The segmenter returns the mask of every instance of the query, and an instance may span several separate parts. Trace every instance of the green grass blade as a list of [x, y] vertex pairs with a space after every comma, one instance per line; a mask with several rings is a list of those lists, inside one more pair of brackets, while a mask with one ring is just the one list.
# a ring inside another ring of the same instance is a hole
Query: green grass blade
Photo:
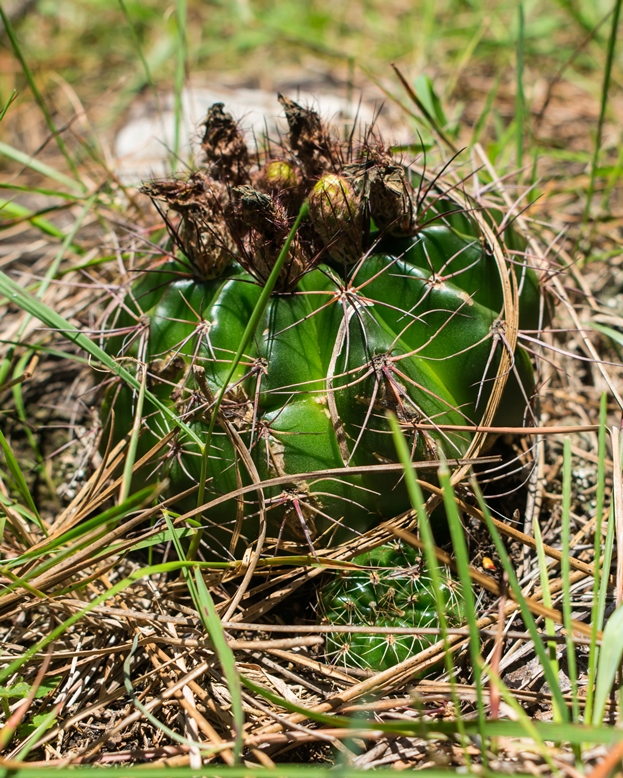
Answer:
[[502, 73], [500, 72], [497, 76], [487, 95], [484, 107], [474, 126], [469, 143], [470, 148], [477, 143], [484, 128], [488, 118], [491, 113], [494, 103], [499, 91], [502, 80]]
[[195, 582], [200, 606], [199, 613], [202, 622], [211, 640], [222, 667], [228, 686], [232, 701], [232, 712], [235, 725], [235, 737], [234, 758], [237, 763], [241, 755], [243, 742], [244, 714], [242, 702], [242, 695], [241, 680], [237, 669], [234, 655], [226, 640], [224, 631], [213, 601], [200, 570], [195, 569]]
[[[549, 608], [553, 608], [549, 579], [547, 559], [545, 554], [540, 526], [537, 518], [533, 525], [540, 579], [541, 588], [543, 595], [543, 604]], [[547, 642], [547, 647], [549, 654], [550, 662], [553, 674], [558, 678], [559, 670], [559, 665], [556, 654], [557, 645], [555, 641]], [[552, 699], [553, 716], [553, 720], [560, 723], [563, 719], [562, 713], [559, 709], [556, 699]], [[551, 619], [545, 618], [545, 630], [548, 635], [555, 636], [555, 625]]]
[[592, 716], [594, 693], [594, 687], [599, 651], [597, 644], [597, 634], [599, 630], [599, 595], [601, 584], [601, 566], [599, 562], [602, 552], [602, 526], [605, 496], [607, 416], [607, 396], [605, 392], [601, 395], [600, 408], [600, 425], [598, 437], [598, 459], [594, 541], [594, 566], [593, 597], [591, 611], [591, 640], [589, 652], [587, 689], [585, 707], [585, 720], [592, 721]]
[[149, 64], [144, 54], [142, 46], [126, 5], [125, 0], [118, 0], [119, 5], [125, 17], [126, 21], [131, 33], [135, 49], [140, 60], [145, 76], [145, 81], [151, 88], [155, 99], [159, 114], [161, 114], [159, 96], [151, 73]]
[[146, 352], [146, 343], [142, 336], [141, 341], [139, 363], [137, 367], [137, 378], [140, 382], [140, 386], [135, 405], [134, 418], [124, 463], [122, 478], [122, 483], [120, 493], [120, 500], [125, 500], [130, 494], [133, 475], [133, 470], [136, 459], [139, 441], [143, 423], [143, 410], [146, 390], [147, 388], [147, 368], [145, 364]]
[[17, 90], [13, 89], [11, 94], [5, 104], [0, 111], [0, 121], [3, 120], [8, 110], [15, 100], [17, 96]]
[[61, 198], [68, 201], [75, 202], [82, 202], [85, 196], [81, 194], [70, 194], [66, 192], [62, 192], [54, 189], [42, 187], [27, 186], [4, 182], [0, 182], [0, 190], [5, 190], [29, 194], [38, 194], [43, 196]]
[[516, 134], [516, 164], [519, 172], [523, 166], [523, 152], [525, 125], [525, 97], [523, 83], [524, 61], [525, 31], [525, 22], [523, 1], [518, 4], [518, 24], [516, 78], [515, 118]]
[[484, 726], [486, 719], [486, 708], [482, 693], [483, 686], [482, 682], [481, 643], [476, 606], [472, 582], [470, 575], [470, 567], [469, 556], [463, 527], [456, 502], [449, 471], [446, 466], [439, 469], [439, 480], [442, 488], [445, 508], [451, 536], [457, 568], [461, 585], [465, 617], [468, 625], [469, 637], [469, 647], [474, 686], [476, 690], [478, 722], [481, 726], [481, 741], [480, 745], [482, 762], [487, 765], [487, 744], [484, 732]]
[[181, 143], [181, 133], [183, 125], [183, 94], [186, 71], [187, 55], [187, 39], [186, 35], [187, 23], [187, 15], [186, 0], [177, 0], [176, 5], [177, 38], [176, 65], [174, 84], [174, 114], [175, 122], [173, 156], [173, 162], [178, 159]]
[[[34, 77], [20, 46], [12, 26], [0, 3], [0, 17], [4, 24], [5, 31], [9, 39], [15, 55], [19, 61], [25, 76], [50, 132], [55, 139], [58, 147], [75, 177], [79, 180], [79, 175], [77, 167], [70, 155], [64, 142], [61, 134], [55, 125], [51, 115], [43, 98], [37, 87]], [[84, 189], [82, 183], [80, 188]]]
[[505, 572], [508, 578], [508, 583], [513, 595], [513, 599], [518, 603], [526, 628], [530, 635], [537, 655], [543, 669], [544, 675], [564, 719], [563, 725], [569, 721], [569, 713], [564, 700], [557, 677], [552, 671], [547, 653], [537, 629], [534, 618], [526, 603], [511, 560], [507, 552], [503, 541], [497, 529], [491, 520], [490, 512], [476, 479], [472, 478], [470, 483], [486, 522], [488, 529]]
[[612, 689], [615, 679], [623, 658], [623, 606], [619, 606], [615, 612], [610, 616], [604, 630], [598, 665], [592, 722], [596, 725], [603, 723], [607, 701]]
[[615, 0], [613, 10], [612, 21], [608, 43], [601, 94], [600, 109], [596, 131], [595, 144], [592, 159], [588, 190], [586, 196], [586, 203], [583, 216], [581, 233], [583, 232], [590, 215], [590, 210], [594, 193], [602, 141], [603, 131], [610, 87], [618, 30], [622, 0]]
[[37, 550], [28, 551], [16, 558], [6, 562], [8, 567], [18, 567], [27, 562], [49, 554], [58, 548], [72, 542], [102, 526], [117, 522], [139, 507], [151, 501], [159, 488], [154, 486], [148, 486], [135, 493], [120, 504], [111, 507], [94, 517], [82, 521], [76, 526], [68, 530], [57, 537], [50, 540]]
[[524, 728], [527, 736], [534, 742], [534, 746], [538, 751], [544, 761], [550, 766], [553, 775], [557, 774], [557, 769], [549, 754], [548, 748], [531, 718], [526, 714], [525, 710], [521, 707], [508, 688], [490, 666], [485, 666], [481, 659], [482, 668], [493, 685], [500, 693], [505, 702], [515, 713], [519, 722]]
[[[84, 194], [84, 188], [80, 183], [64, 174], [52, 167], [15, 148], [10, 145], [0, 141], [0, 153], [13, 161], [61, 184], [65, 186], [74, 193], [72, 197], [77, 195]], [[61, 192], [51, 192], [56, 196], [62, 197], [66, 195]]]
[[610, 327], [593, 322], [589, 322], [591, 328], [601, 333], [609, 338], [616, 344], [623, 347], [623, 333]]
[[[466, 734], [463, 728], [463, 720], [461, 714], [461, 704], [455, 689], [452, 656], [447, 630], [447, 621], [445, 617], [445, 602], [441, 592], [442, 586], [442, 579], [434, 549], [435, 543], [428, 515], [424, 503], [423, 495], [412, 466], [411, 455], [408, 444], [395, 415], [387, 413], [393, 439], [404, 474], [406, 484], [412, 506], [417, 513], [420, 534], [424, 545], [424, 553], [427, 567], [434, 593], [441, 638], [444, 643], [444, 658], [447, 671], [450, 677], [451, 691], [457, 718], [457, 724], [463, 743], [467, 743]], [[465, 750], [466, 759], [470, 764], [469, 755]]]
[[164, 530], [155, 534], [150, 537], [136, 543], [131, 550], [134, 551], [152, 547], [156, 545], [164, 544], [170, 542], [176, 539], [180, 541], [185, 539], [191, 537], [193, 530], [189, 527], [176, 528]]
[[45, 532], [44, 527], [24, 476], [17, 460], [9, 444], [1, 430], [0, 431], [0, 447], [3, 451], [6, 464], [20, 496], [30, 511], [40, 529]]
[[[78, 766], [49, 768], [56, 778], [92, 778], [95, 772], [114, 771], [115, 778], [134, 778], [139, 775], [143, 778], [337, 778], [361, 778], [368, 775], [368, 770], [344, 765], [338, 769], [320, 764], [287, 764], [278, 764], [271, 768], [261, 767], [252, 764], [238, 768], [221, 765], [208, 765], [199, 769], [172, 766], [154, 767], [145, 764], [108, 768], [86, 767]], [[26, 766], [22, 767], [0, 768], [0, 778], [42, 778], [41, 768]], [[426, 778], [448, 778], [456, 774], [445, 768], [432, 768], [426, 767]], [[372, 774], [376, 778], [395, 778], [397, 769], [375, 768]], [[487, 778], [503, 778], [509, 774], [501, 771], [487, 771], [482, 774]]]
[[569, 437], [565, 437], [564, 443], [563, 460], [562, 509], [562, 531], [561, 535], [562, 553], [561, 565], [562, 593], [562, 606], [563, 618], [567, 639], [566, 643], [568, 672], [572, 693], [572, 717], [574, 722], [579, 721], [579, 703], [577, 693], [577, 670], [575, 648], [572, 638], [572, 617], [570, 572], [571, 534], [570, 530], [571, 520], [571, 441]]
[[10, 200], [6, 200], [0, 199], [0, 215], [4, 218], [14, 219], [28, 221], [43, 233], [62, 240], [65, 237], [63, 232], [55, 225], [33, 211]]

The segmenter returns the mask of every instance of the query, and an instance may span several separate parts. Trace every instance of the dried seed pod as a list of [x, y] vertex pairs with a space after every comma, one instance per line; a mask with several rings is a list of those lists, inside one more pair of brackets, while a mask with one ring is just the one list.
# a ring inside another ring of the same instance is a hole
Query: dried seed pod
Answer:
[[402, 165], [390, 164], [374, 166], [368, 173], [368, 201], [370, 214], [379, 229], [392, 235], [399, 236], [408, 236], [413, 234], [416, 223], [413, 192]]
[[289, 137], [291, 148], [296, 154], [303, 168], [305, 175], [312, 178], [320, 177], [324, 173], [334, 170], [338, 167], [340, 160], [340, 144], [334, 141], [324, 127], [318, 113], [314, 110], [305, 108], [281, 94], [277, 97], [284, 109], [290, 132]]
[[329, 174], [320, 179], [316, 184], [309, 196], [310, 216], [315, 229], [331, 256], [350, 264], [357, 262], [362, 256], [363, 199], [360, 195], [345, 177]]
[[[291, 228], [291, 222], [283, 205], [275, 199], [247, 185], [234, 188], [233, 194], [236, 199], [236, 220], [245, 224], [249, 228], [241, 248], [241, 264], [261, 282], [266, 282], [280, 254]], [[282, 268], [277, 286], [279, 290], [289, 289], [311, 265], [305, 256], [303, 241], [297, 235], [291, 244], [288, 257]]]
[[224, 186], [207, 178], [201, 173], [193, 173], [187, 181], [177, 180], [156, 181], [142, 187], [141, 191], [150, 196], [154, 203], [163, 202], [172, 210], [180, 214], [182, 218], [181, 232], [177, 233], [169, 224], [170, 228], [190, 262], [197, 276], [206, 280], [219, 277], [232, 262], [235, 245], [232, 239], [224, 219], [224, 209], [227, 203], [227, 193]]
[[229, 113], [223, 112], [223, 103], [215, 103], [209, 109], [204, 123], [205, 131], [202, 143], [202, 148], [206, 155], [208, 174], [216, 180], [238, 185], [248, 181], [249, 156], [246, 143], [237, 123]]
[[288, 188], [298, 186], [300, 182], [300, 176], [296, 168], [292, 164], [285, 160], [274, 159], [268, 161], [262, 166], [258, 180], [262, 182], [266, 189], [276, 193]]

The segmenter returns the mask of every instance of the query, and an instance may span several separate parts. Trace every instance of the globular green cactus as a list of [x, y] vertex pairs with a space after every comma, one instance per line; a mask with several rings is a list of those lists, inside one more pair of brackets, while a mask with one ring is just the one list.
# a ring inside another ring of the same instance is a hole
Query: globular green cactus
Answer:
[[[382, 627], [388, 629], [386, 633], [344, 632], [328, 632], [325, 638], [325, 652], [330, 661], [345, 668], [384, 670], [418, 653], [441, 638], [438, 634], [391, 634], [391, 628], [409, 628], [415, 630], [423, 628], [438, 628], [440, 623], [435, 595], [422, 555], [410, 546], [398, 541], [392, 541], [356, 557], [351, 561], [365, 569], [347, 569], [338, 573], [320, 589], [320, 614], [325, 624], [335, 626]], [[460, 587], [447, 570], [442, 567], [440, 593], [447, 627], [458, 626], [462, 621]]]
[[[335, 140], [315, 113], [281, 97], [290, 126], [289, 142], [269, 148], [263, 161], [249, 154], [237, 125], [219, 104], [210, 109], [205, 125], [205, 167], [184, 179], [155, 181], [143, 187], [162, 214], [172, 236], [163, 256], [135, 281], [109, 325], [105, 347], [130, 371], [145, 365], [148, 391], [182, 419], [202, 442], [213, 427], [209, 448], [179, 431], [147, 395], [142, 411], [139, 458], [166, 437], [166, 447], [134, 476], [133, 486], [168, 478], [170, 497], [205, 483], [205, 540], [212, 555], [237, 559], [257, 537], [262, 513], [257, 490], [240, 491], [259, 480], [282, 479], [264, 490], [268, 536], [316, 550], [354, 537], [411, 506], [399, 472], [380, 467], [398, 461], [385, 415], [394, 413], [410, 444], [414, 462], [475, 454], [482, 440], [470, 428], [477, 424], [522, 425], [534, 390], [533, 370], [527, 353], [516, 345], [517, 325], [533, 329], [539, 326], [540, 295], [537, 277], [518, 251], [509, 258], [498, 228], [499, 217], [471, 207], [438, 179], [411, 172], [369, 133], [358, 147]], [[133, 427], [137, 392], [114, 381], [106, 392], [102, 410], [104, 447], [116, 442]], [[297, 230], [261, 318], [239, 361], [234, 359], [246, 328], [304, 202], [310, 215]], [[183, 511], [196, 505], [196, 492], [172, 504]], [[312, 474], [291, 483], [287, 478], [298, 473]]]

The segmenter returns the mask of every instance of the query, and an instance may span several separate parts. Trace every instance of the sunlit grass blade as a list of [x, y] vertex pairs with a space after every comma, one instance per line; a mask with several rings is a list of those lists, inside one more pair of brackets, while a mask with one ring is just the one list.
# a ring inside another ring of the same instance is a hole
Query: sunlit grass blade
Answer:
[[575, 647], [572, 638], [572, 616], [570, 570], [569, 558], [571, 551], [570, 545], [571, 537], [570, 527], [571, 523], [571, 439], [567, 436], [564, 441], [563, 463], [562, 504], [562, 531], [561, 535], [562, 549], [561, 569], [562, 589], [562, 608], [564, 624], [567, 638], [566, 644], [568, 673], [571, 685], [572, 697], [572, 717], [575, 722], [579, 721], [579, 703], [577, 693], [577, 669]]
[[468, 627], [470, 639], [469, 647], [474, 686], [476, 690], [478, 720], [482, 727], [480, 734], [482, 741], [480, 745], [482, 762], [487, 765], [487, 745], [484, 730], [484, 725], [486, 718], [486, 710], [482, 692], [481, 641], [477, 622], [478, 620], [472, 580], [470, 574], [470, 561], [462, 523], [460, 517], [448, 468], [444, 466], [439, 469], [439, 480], [443, 491], [444, 505], [448, 521], [461, 588], [464, 607], [464, 612]]
[[14, 88], [11, 93], [4, 106], [0, 110], [0, 121], [2, 121], [10, 107], [16, 99], [18, 93]]
[[623, 657], [623, 605], [619, 607], [609, 618], [604, 629], [602, 644], [598, 664], [592, 721], [595, 725], [603, 723], [606, 705], [614, 683], [616, 675], [620, 668]]
[[187, 38], [186, 34], [187, 24], [187, 15], [186, 0], [176, 0], [176, 26], [177, 36], [176, 65], [174, 81], [174, 117], [175, 121], [173, 155], [173, 164], [178, 157], [181, 143], [181, 133], [183, 125], [183, 94], [187, 61]]
[[470, 483], [486, 522], [490, 534], [503, 567], [508, 579], [508, 584], [512, 592], [514, 600], [518, 603], [526, 628], [530, 634], [537, 655], [543, 669], [544, 675], [553, 696], [564, 720], [563, 723], [567, 723], [569, 719], [569, 713], [561, 691], [557, 676], [553, 673], [549, 658], [538, 632], [534, 618], [525, 601], [514, 567], [499, 533], [492, 521], [490, 512], [476, 479], [472, 478]]
[[[223, 671], [232, 700], [232, 711], [235, 732], [234, 761], [239, 761], [243, 746], [244, 714], [242, 703], [242, 693], [241, 680], [233, 653], [227, 643], [221, 620], [217, 612], [211, 595], [206, 585], [199, 568], [195, 569], [195, 574], [193, 578], [191, 568], [182, 568], [182, 574], [200, 618], [202, 624], [211, 640]], [[185, 555], [181, 542], [181, 538], [175, 531], [168, 512], [165, 512], [165, 520], [179, 559], [184, 559]]]
[[622, 0], [615, 0], [613, 10], [611, 26], [606, 56], [601, 93], [600, 107], [595, 136], [595, 141], [591, 165], [589, 181], [584, 212], [582, 222], [582, 228], [588, 223], [594, 193], [602, 141], [603, 132], [610, 88], [613, 64], [614, 62]]
[[42, 175], [55, 181], [71, 190], [75, 194], [71, 195], [67, 195], [63, 192], [50, 192], [53, 196], [64, 197], [69, 196], [73, 198], [84, 193], [84, 187], [77, 181], [65, 175], [53, 167], [36, 159], [4, 142], [0, 141], [0, 153], [13, 161]]
[[517, 717], [519, 723], [524, 727], [526, 734], [534, 743], [534, 747], [536, 748], [543, 759], [550, 767], [553, 773], [556, 774], [556, 766], [551, 758], [547, 747], [537, 728], [534, 723], [517, 701], [498, 675], [486, 664], [482, 660], [478, 660], [483, 672], [498, 691], [506, 703], [514, 712]]
[[[38, 284], [35, 297], [40, 300], [46, 292], [55, 277], [67, 251], [74, 248], [73, 241], [89, 213], [95, 201], [96, 196], [92, 195], [86, 202], [66, 235], [63, 235], [63, 242], [49, 266], [42, 281]], [[0, 366], [0, 387], [5, 382], [8, 374], [15, 351], [14, 347], [9, 349]], [[15, 334], [15, 338], [19, 343], [30, 322], [32, 313], [24, 318]], [[19, 406], [21, 398], [21, 390], [18, 384], [13, 393]], [[22, 409], [21, 418], [27, 428], [25, 414]], [[24, 355], [23, 360], [29, 360], [31, 351]]]
[[65, 237], [63, 231], [51, 222], [27, 208], [9, 200], [0, 200], [0, 218], [16, 220], [27, 221], [43, 233], [61, 240]]
[[33, 499], [25, 478], [9, 443], [0, 429], [0, 447], [4, 454], [5, 462], [20, 496], [28, 508], [40, 529], [45, 533], [45, 528]]
[[488, 92], [485, 104], [474, 126], [469, 142], [470, 148], [477, 143], [491, 113], [495, 101], [498, 95], [502, 79], [502, 73], [500, 73], [491, 87]]
[[[608, 402], [607, 395], [603, 392], [600, 402], [600, 424], [598, 437], [597, 466], [597, 477], [595, 511], [594, 550], [594, 572], [591, 613], [591, 640], [588, 663], [588, 676], [585, 706], [585, 720], [592, 721], [595, 679], [599, 649], [597, 645], [597, 633], [601, 627], [600, 616], [600, 592], [602, 575], [601, 570], [600, 558], [602, 554], [602, 531], [605, 494], [606, 470], [607, 406]], [[605, 578], [608, 578], [609, 563], [605, 570]]]
[[594, 329], [611, 339], [614, 343], [620, 346], [623, 346], [623, 333], [611, 327], [594, 322], [589, 322], [590, 326]]
[[[23, 375], [28, 375], [30, 371], [26, 370], [32, 358], [32, 354], [27, 352], [18, 360], [13, 373], [12, 389], [13, 399], [18, 418], [22, 423], [23, 430], [33, 453], [36, 464], [36, 469], [39, 475], [46, 484], [50, 494], [54, 494], [54, 488], [44, 466], [44, 459], [42, 454], [35, 434], [28, 421], [28, 416], [23, 396], [22, 388], [23, 382], [20, 380]], [[4, 373], [3, 368], [7, 361], [0, 365], [0, 387], [4, 382]]]
[[525, 125], [525, 98], [523, 82], [524, 62], [525, 24], [523, 1], [518, 4], [518, 30], [516, 52], [516, 86], [515, 109], [516, 145], [516, 161], [517, 169], [520, 170], [523, 166], [523, 156]]
[[[336, 778], [361, 778], [369, 772], [362, 769], [345, 765], [340, 766], [339, 770], [332, 766], [305, 764], [287, 763], [269, 767], [234, 767], [219, 765], [208, 765], [198, 769], [187, 767], [174, 766], [154, 767], [144, 764], [114, 767], [115, 778], [133, 778], [137, 776], [144, 778]], [[78, 766], [62, 767], [53, 768], [55, 778], [93, 778], [95, 771], [111, 770], [110, 768], [84, 767]], [[9, 768], [0, 768], [0, 778], [42, 778], [41, 767], [22, 766], [17, 762]], [[427, 768], [426, 773], [427, 778], [449, 778], [450, 772], [442, 768]], [[374, 770], [374, 778], [395, 778], [396, 769], [378, 768]], [[501, 772], [487, 772], [487, 778], [502, 778], [506, 775]]]
[[48, 188], [31, 186], [20, 185], [6, 182], [0, 182], [0, 190], [5, 190], [13, 192], [31, 194], [38, 194], [43, 196], [61, 198], [64, 200], [78, 203], [84, 201], [86, 195], [71, 194]]
[[125, 500], [130, 495], [132, 482], [134, 466], [143, 424], [143, 412], [145, 396], [147, 388], [147, 370], [144, 365], [145, 351], [145, 343], [141, 342], [140, 350], [141, 358], [139, 365], [137, 367], [137, 377], [140, 382], [140, 388], [137, 395], [134, 407], [134, 418], [124, 463], [120, 493], [120, 501]]
[[132, 547], [132, 551], [135, 551], [171, 542], [175, 537], [180, 541], [191, 537], [193, 530], [189, 527], [182, 527], [180, 528], [168, 529], [157, 533], [146, 539], [138, 542]]
[[[537, 519], [533, 525], [540, 579], [541, 588], [544, 605], [549, 608], [553, 608], [548, 570], [547, 559], [545, 554], [540, 526]], [[547, 647], [553, 674], [558, 678], [559, 670], [559, 665], [556, 654], [557, 645], [555, 641], [547, 642]], [[552, 700], [554, 721], [561, 722], [564, 717], [558, 707], [557, 699]], [[555, 636], [555, 626], [552, 619], [545, 617], [545, 630], [548, 635]]]
[[232, 711], [236, 729], [235, 736], [234, 758], [236, 762], [240, 759], [244, 724], [244, 715], [242, 703], [242, 693], [241, 682], [233, 652], [227, 643], [221, 622], [208, 589], [203, 578], [200, 569], [195, 569], [195, 580], [201, 621], [211, 640], [222, 667], [228, 686], [232, 701]]
[[119, 504], [111, 507], [91, 518], [83, 520], [76, 526], [49, 540], [36, 550], [27, 551], [14, 559], [6, 561], [7, 567], [18, 567], [28, 561], [36, 559], [51, 553], [56, 549], [74, 541], [92, 532], [100, 527], [109, 525], [120, 520], [139, 507], [151, 501], [157, 492], [159, 487], [149, 486], [138, 491]]
[[[425, 506], [422, 491], [413, 470], [409, 447], [395, 415], [388, 413], [388, 417], [393, 439], [404, 474], [405, 480], [411, 503], [417, 514], [420, 534], [424, 545], [424, 554], [427, 567], [434, 593], [441, 638], [444, 643], [444, 657], [446, 670], [449, 674], [458, 727], [464, 744], [468, 743], [462, 726], [461, 705], [454, 684], [454, 676], [452, 660], [452, 654], [448, 637], [444, 598], [441, 592], [442, 588], [442, 579], [435, 551], [435, 542], [430, 522]], [[466, 750], [465, 756], [469, 764], [469, 756]]]

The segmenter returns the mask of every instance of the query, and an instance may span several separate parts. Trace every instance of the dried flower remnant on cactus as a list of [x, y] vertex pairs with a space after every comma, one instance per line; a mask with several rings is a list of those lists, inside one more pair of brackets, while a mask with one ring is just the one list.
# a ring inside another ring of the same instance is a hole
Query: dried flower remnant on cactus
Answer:
[[249, 159], [247, 146], [244, 137], [232, 116], [224, 111], [222, 103], [215, 103], [209, 110], [204, 125], [205, 129], [202, 148], [206, 156], [208, 174], [215, 179], [234, 185], [245, 183], [249, 180]]
[[[239, 222], [245, 224], [247, 231], [241, 244], [240, 263], [261, 282], [266, 282], [281, 252], [291, 228], [291, 222], [285, 209], [278, 201], [248, 185], [235, 187], [232, 193], [236, 200], [236, 216]], [[305, 258], [301, 241], [296, 235], [290, 246], [289, 253], [277, 283], [277, 289], [284, 290], [297, 281], [308, 265]]]
[[278, 99], [284, 109], [290, 132], [289, 137], [290, 145], [297, 157], [306, 176], [311, 180], [318, 178], [324, 173], [334, 171], [338, 168], [341, 158], [341, 151], [340, 144], [333, 140], [323, 124], [317, 112], [301, 106], [283, 95], [279, 95]]
[[141, 187], [141, 191], [151, 197], [152, 201], [165, 203], [171, 210], [180, 214], [182, 218], [181, 232], [175, 235], [198, 277], [209, 279], [219, 277], [233, 261], [235, 245], [230, 232], [224, 221], [224, 209], [227, 205], [227, 194], [224, 185], [210, 179], [199, 171], [191, 175], [187, 181], [175, 180], [155, 181]]

